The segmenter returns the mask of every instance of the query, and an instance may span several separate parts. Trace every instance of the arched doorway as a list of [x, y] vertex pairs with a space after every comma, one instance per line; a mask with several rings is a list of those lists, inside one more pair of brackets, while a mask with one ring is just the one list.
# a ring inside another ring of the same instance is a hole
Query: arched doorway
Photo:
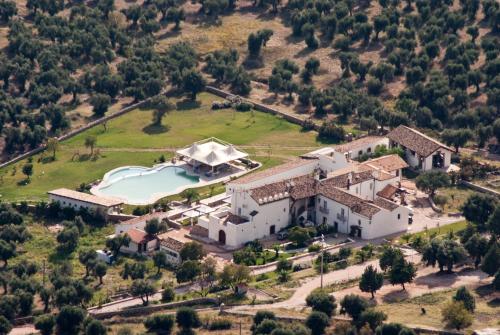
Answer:
[[226, 235], [224, 231], [222, 230], [220, 230], [218, 235], [218, 239], [219, 243], [225, 245], [226, 243]]

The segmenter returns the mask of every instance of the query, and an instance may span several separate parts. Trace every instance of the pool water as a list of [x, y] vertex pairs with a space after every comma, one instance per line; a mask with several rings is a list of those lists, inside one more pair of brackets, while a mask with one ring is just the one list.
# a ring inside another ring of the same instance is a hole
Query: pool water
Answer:
[[161, 166], [156, 168], [136, 167], [126, 167], [122, 169], [117, 169], [106, 176], [102, 186], [98, 186], [98, 192], [103, 195], [118, 197], [125, 200], [126, 203], [133, 204], [146, 204], [154, 202], [160, 196], [174, 193], [180, 188], [198, 183], [200, 178], [188, 175], [183, 168], [171, 166]]

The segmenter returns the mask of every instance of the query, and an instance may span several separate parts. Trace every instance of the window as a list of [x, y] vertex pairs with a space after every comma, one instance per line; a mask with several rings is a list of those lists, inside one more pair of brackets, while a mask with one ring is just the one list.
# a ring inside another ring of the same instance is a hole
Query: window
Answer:
[[362, 155], [363, 153], [363, 151], [361, 150], [359, 150], [358, 155]]
[[341, 216], [344, 216], [345, 212], [344, 214], [344, 208], [341, 208]]
[[286, 208], [283, 208], [283, 212], [286, 212]]
[[411, 150], [411, 153], [414, 157], [415, 155], [415, 151]]
[[238, 215], [241, 215], [241, 209], [239, 206], [238, 211]]
[[369, 185], [370, 190], [374, 189], [373, 188], [373, 184], [371, 182]]
[[401, 216], [401, 214], [398, 214], [398, 220], [400, 220]]
[[323, 207], [326, 208], [327, 208], [327, 203], [325, 199], [323, 202]]
[[371, 153], [372, 150], [371, 147], [366, 150], [368, 151], [366, 152]]
[[359, 218], [358, 223], [358, 225], [361, 226], [361, 220]]
[[356, 194], [358, 194], [358, 187], [356, 187], [356, 191], [355, 189]]
[[400, 174], [398, 169], [397, 171], [396, 169], [396, 176], [399, 177], [399, 173]]

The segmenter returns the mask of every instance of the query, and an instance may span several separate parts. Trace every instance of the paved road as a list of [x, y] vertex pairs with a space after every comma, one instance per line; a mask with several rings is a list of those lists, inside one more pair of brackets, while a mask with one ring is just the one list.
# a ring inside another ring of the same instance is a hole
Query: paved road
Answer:
[[[319, 276], [307, 279], [304, 283], [301, 284], [290, 298], [284, 301], [273, 304], [250, 306], [237, 306], [232, 308], [232, 310], [258, 310], [270, 308], [283, 308], [290, 309], [301, 308], [305, 306], [305, 299], [313, 290], [321, 286], [321, 277]], [[371, 265], [379, 269], [378, 260], [373, 260], [362, 264], [351, 266], [345, 269], [329, 272], [323, 276], [323, 285], [326, 286], [347, 281], [358, 278], [361, 276], [365, 268], [370, 265]], [[416, 263], [420, 261], [420, 256], [416, 251], [410, 250], [404, 250], [407, 258], [411, 261]]]

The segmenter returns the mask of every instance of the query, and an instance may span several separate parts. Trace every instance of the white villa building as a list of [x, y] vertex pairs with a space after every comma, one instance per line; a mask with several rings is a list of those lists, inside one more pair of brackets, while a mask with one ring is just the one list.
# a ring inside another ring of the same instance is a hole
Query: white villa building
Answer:
[[388, 145], [388, 138], [372, 137], [368, 140], [364, 138], [336, 147], [326, 147], [304, 155], [298, 159], [264, 171], [242, 177], [227, 183], [226, 192], [231, 195], [231, 204], [216, 211], [198, 218], [198, 230], [206, 230], [210, 239], [231, 247], [238, 247], [247, 242], [274, 234], [292, 224], [311, 225], [327, 224], [333, 226], [336, 231], [353, 235], [365, 239], [372, 239], [407, 230], [408, 218], [411, 211], [404, 203], [404, 192], [399, 188], [403, 169], [409, 165], [397, 155], [389, 155], [360, 163], [350, 159], [373, 151], [377, 145]]
[[454, 150], [438, 141], [416, 130], [405, 126], [401, 125], [388, 133], [389, 145], [390, 148], [398, 147], [403, 149], [405, 153], [405, 159], [411, 167], [424, 171], [428, 171], [434, 169], [448, 170], [451, 164], [451, 157]]

